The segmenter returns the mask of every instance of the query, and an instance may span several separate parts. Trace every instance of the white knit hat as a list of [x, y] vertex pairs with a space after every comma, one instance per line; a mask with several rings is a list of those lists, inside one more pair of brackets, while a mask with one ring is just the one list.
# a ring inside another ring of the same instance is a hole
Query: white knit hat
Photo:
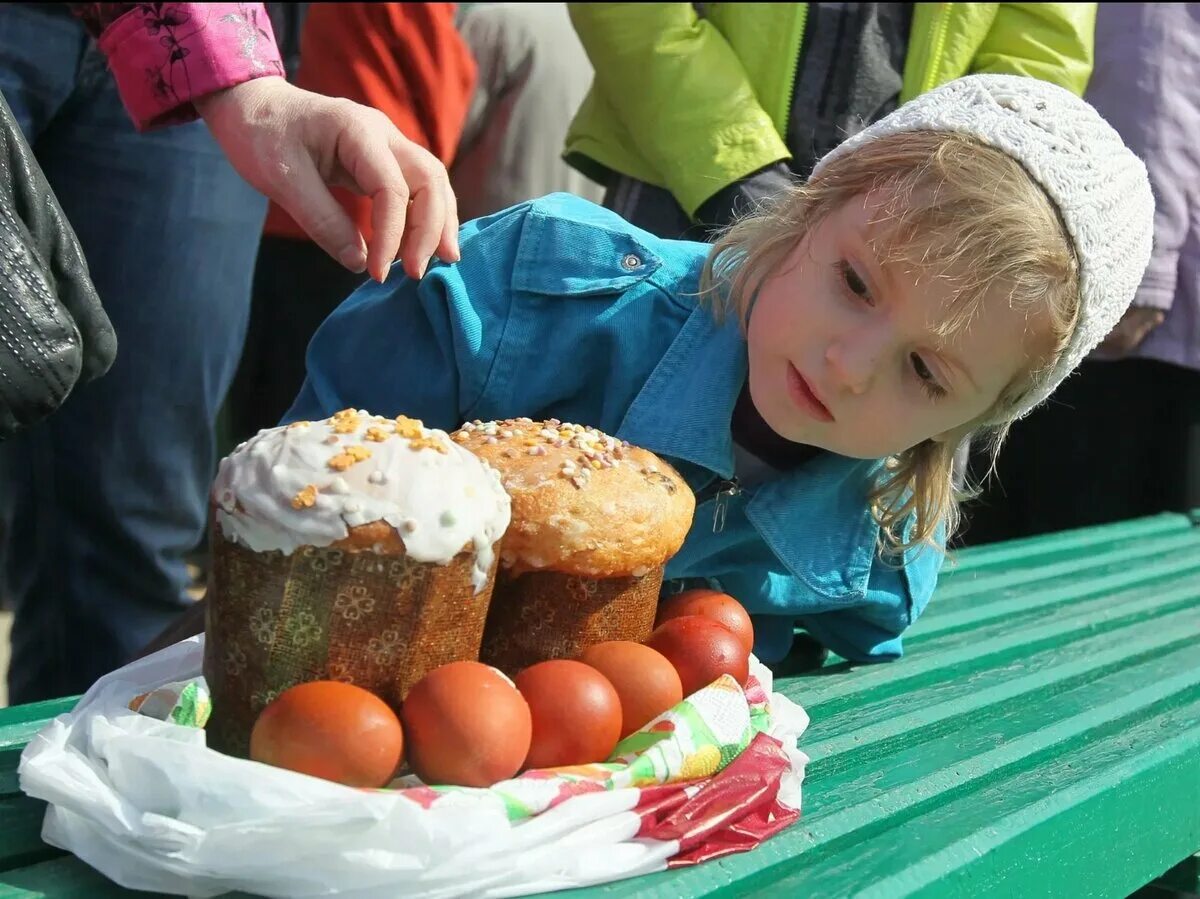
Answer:
[[1012, 75], [981, 74], [959, 78], [914, 99], [829, 152], [814, 168], [814, 177], [831, 161], [876, 138], [903, 132], [931, 130], [964, 133], [1017, 159], [1057, 206], [1072, 240], [1080, 266], [1081, 307], [1074, 333], [1052, 372], [1022, 403], [1022, 416], [1046, 399], [1060, 383], [1114, 327], [1129, 306], [1147, 268], [1152, 245], [1154, 202], [1145, 166], [1093, 107], [1061, 87], [1036, 79]]

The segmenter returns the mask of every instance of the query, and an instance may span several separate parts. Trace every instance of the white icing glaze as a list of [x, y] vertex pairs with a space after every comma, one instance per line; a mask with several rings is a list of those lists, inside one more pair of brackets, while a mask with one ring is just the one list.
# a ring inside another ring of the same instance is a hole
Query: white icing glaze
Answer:
[[[496, 545], [510, 523], [511, 501], [496, 472], [474, 454], [451, 441], [445, 432], [422, 428], [416, 421], [388, 419], [348, 410], [330, 419], [264, 430], [222, 460], [212, 493], [217, 506], [217, 520], [225, 538], [259, 552], [279, 550], [288, 555], [301, 546], [327, 546], [348, 536], [349, 528], [381, 520], [397, 529], [409, 555], [421, 562], [447, 564], [467, 545], [476, 555], [472, 581], [477, 592], [484, 587]], [[370, 455], [338, 471], [329, 464], [336, 457], [343, 457], [349, 447], [365, 449]], [[426, 444], [436, 442], [445, 452]]]

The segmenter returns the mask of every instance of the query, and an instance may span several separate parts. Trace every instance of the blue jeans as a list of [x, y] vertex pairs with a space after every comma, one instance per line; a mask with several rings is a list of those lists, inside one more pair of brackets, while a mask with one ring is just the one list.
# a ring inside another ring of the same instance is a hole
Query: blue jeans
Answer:
[[187, 602], [185, 556], [201, 541], [214, 466], [216, 417], [237, 365], [245, 332], [252, 276], [266, 202], [236, 175], [203, 124], [196, 123], [138, 135], [124, 110], [105, 63], [79, 23], [55, 9], [10, 4], [0, 6], [0, 85], [83, 247], [94, 282], [118, 336], [118, 356], [109, 374], [77, 389], [51, 418], [0, 447], [0, 562], [5, 600], [15, 609], [9, 682], [10, 703], [21, 703], [83, 691], [102, 674], [122, 664], [180, 613]]

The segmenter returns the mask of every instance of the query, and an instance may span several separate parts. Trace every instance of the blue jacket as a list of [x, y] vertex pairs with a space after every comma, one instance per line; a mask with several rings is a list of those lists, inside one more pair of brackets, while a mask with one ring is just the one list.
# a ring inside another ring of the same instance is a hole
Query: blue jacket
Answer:
[[[351, 405], [377, 414], [418, 416], [428, 425], [450, 431], [466, 420], [524, 416], [579, 421], [646, 448], [671, 461], [699, 494], [734, 473], [730, 418], [747, 373], [746, 342], [734, 316], [720, 325], [696, 297], [708, 245], [657, 239], [606, 210], [570, 195], [556, 194], [466, 224], [461, 233], [462, 261], [434, 265], [419, 283], [402, 277], [398, 266], [384, 286], [368, 282], [324, 321], [309, 347], [307, 381], [285, 421], [322, 418]], [[713, 497], [699, 504], [688, 540], [667, 568], [667, 579], [704, 578], [740, 599], [755, 617], [758, 656], [768, 662], [784, 657], [797, 622], [831, 649], [851, 660], [884, 660], [901, 655], [901, 634], [922, 611], [934, 587], [943, 554], [932, 549], [907, 552], [903, 560], [882, 561], [877, 552], [878, 529], [864, 502], [866, 484], [880, 463], [824, 454], [791, 472], [727, 500], [725, 526], [716, 533]]]

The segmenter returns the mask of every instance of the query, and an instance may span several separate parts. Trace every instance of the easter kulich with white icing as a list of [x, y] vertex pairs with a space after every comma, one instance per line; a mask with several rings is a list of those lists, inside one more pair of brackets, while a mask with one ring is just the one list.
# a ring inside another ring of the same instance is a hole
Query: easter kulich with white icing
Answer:
[[450, 436], [453, 441], [471, 450], [502, 473], [502, 483], [512, 498], [512, 522], [501, 544], [501, 567], [513, 576], [532, 571], [553, 571], [593, 578], [642, 576], [664, 565], [681, 547], [691, 526], [695, 504], [694, 494], [674, 468], [652, 453], [592, 428], [553, 419], [542, 421], [522, 418], [468, 423]]
[[420, 421], [401, 416], [391, 419], [348, 408], [323, 421], [303, 421], [262, 431], [222, 460], [213, 489], [216, 519], [224, 538], [256, 552], [278, 551], [289, 555], [304, 545], [386, 553], [404, 552], [417, 561], [445, 565], [465, 550], [475, 554], [472, 581], [477, 593], [486, 583], [494, 561], [494, 547], [510, 525], [511, 503], [497, 472], [439, 430], [425, 428]]

